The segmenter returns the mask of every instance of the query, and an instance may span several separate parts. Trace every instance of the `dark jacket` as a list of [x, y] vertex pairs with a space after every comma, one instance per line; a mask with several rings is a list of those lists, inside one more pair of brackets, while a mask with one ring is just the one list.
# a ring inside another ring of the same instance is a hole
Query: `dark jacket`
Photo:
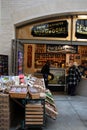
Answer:
[[50, 70], [50, 66], [47, 64], [46, 64], [42, 67], [41, 72], [43, 74], [49, 74]]
[[[46, 81], [51, 80], [55, 79], [54, 78], [54, 76], [51, 72], [50, 74], [50, 63], [47, 61], [45, 65], [42, 67], [41, 72], [42, 73], [44, 78]], [[48, 77], [49, 76], [52, 78], [48, 79]]]
[[69, 70], [67, 80], [67, 84], [70, 85], [77, 85], [81, 78], [81, 74], [79, 70], [76, 66], [73, 65], [73, 66], [69, 68]]

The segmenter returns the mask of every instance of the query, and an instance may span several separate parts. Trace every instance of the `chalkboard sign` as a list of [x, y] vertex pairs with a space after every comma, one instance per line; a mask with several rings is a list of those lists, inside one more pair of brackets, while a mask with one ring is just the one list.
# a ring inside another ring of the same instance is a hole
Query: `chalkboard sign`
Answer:
[[31, 34], [35, 37], [51, 37], [62, 38], [66, 38], [68, 35], [68, 24], [67, 20], [63, 20], [61, 21], [51, 22], [43, 24], [38, 25], [33, 27], [31, 31]]
[[87, 39], [87, 19], [78, 19], [76, 22], [76, 26], [75, 35], [77, 39]]

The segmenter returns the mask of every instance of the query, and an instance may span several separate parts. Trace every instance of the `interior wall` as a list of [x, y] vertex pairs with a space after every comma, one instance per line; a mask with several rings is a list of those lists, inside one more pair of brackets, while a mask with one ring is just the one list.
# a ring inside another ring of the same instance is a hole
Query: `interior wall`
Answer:
[[22, 22], [43, 16], [55, 15], [63, 13], [68, 14], [66, 13], [73, 12], [87, 12], [87, 0], [74, 0], [76, 1], [71, 0], [67, 1], [68, 0], [1, 0], [1, 14], [0, 21], [1, 19], [0, 26], [0, 54], [7, 54], [9, 57], [9, 74], [11, 71], [11, 41], [14, 37], [15, 39], [15, 25]]

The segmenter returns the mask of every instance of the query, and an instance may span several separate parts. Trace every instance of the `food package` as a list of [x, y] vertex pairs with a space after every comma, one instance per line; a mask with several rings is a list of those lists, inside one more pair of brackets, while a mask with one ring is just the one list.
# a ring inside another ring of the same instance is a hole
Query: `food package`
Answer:
[[46, 93], [45, 105], [46, 115], [47, 115], [53, 119], [56, 119], [58, 114], [58, 113], [55, 102], [54, 101], [52, 93], [51, 93], [49, 89]]

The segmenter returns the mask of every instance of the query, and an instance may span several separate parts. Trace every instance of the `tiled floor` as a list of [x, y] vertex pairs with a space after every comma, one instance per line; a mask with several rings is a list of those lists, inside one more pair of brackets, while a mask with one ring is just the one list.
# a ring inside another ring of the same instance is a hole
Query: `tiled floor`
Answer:
[[[58, 111], [59, 115], [58, 113], [58, 116], [56, 120], [54, 120], [48, 117], [47, 118], [45, 127], [41, 128], [44, 130], [87, 130], [87, 97], [80, 96], [76, 95], [78, 96], [68, 96], [63, 94], [59, 94], [55, 93], [57, 94], [53, 94], [54, 98]], [[11, 130], [16, 130], [16, 128], [11, 128]], [[37, 130], [37, 128], [35, 129]]]

